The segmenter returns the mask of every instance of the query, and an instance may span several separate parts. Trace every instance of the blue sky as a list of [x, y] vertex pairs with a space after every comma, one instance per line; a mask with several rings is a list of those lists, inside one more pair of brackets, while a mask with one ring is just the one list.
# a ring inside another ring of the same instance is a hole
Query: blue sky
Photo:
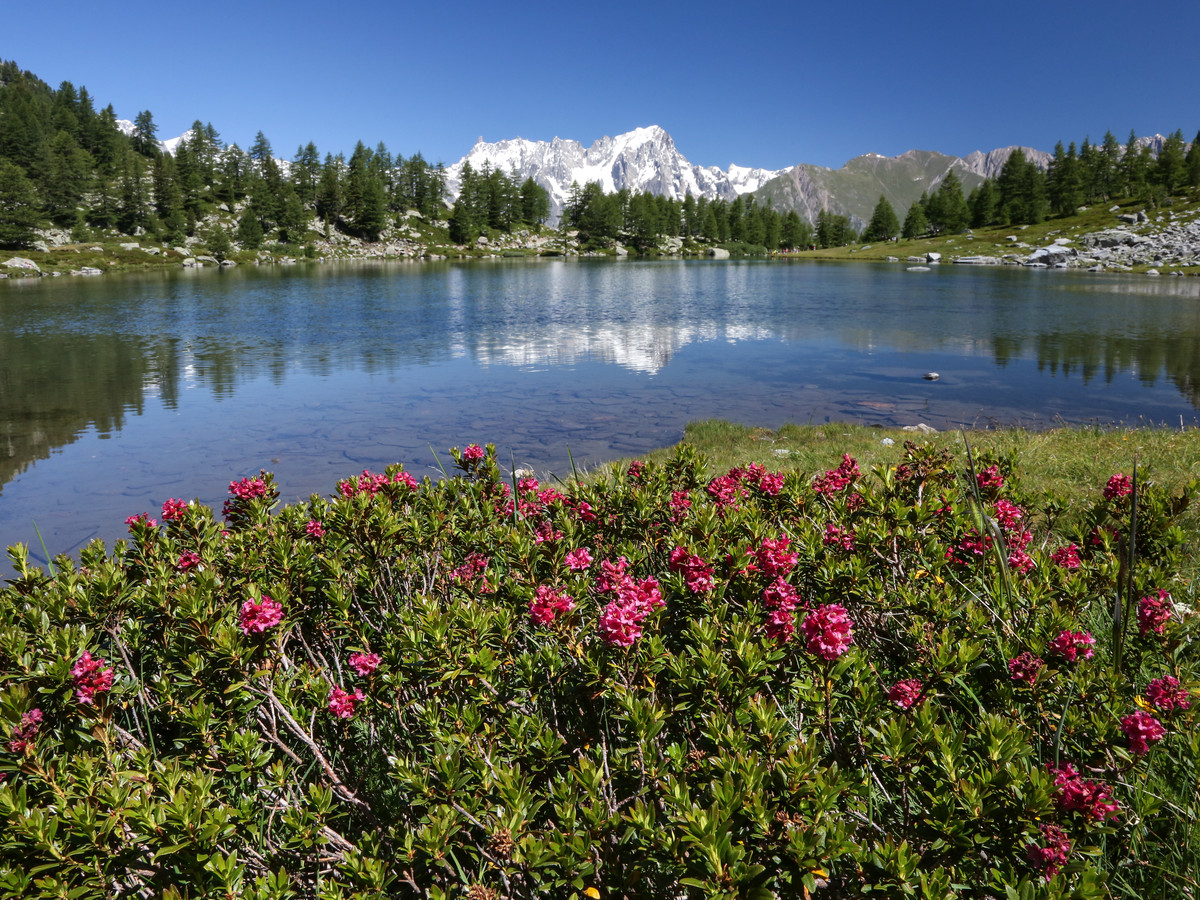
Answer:
[[351, 151], [356, 140], [450, 164], [466, 153], [478, 137], [593, 140], [655, 123], [664, 127], [693, 164], [779, 168], [805, 162], [837, 167], [861, 152], [895, 155], [916, 147], [957, 155], [1018, 143], [1051, 151], [1056, 140], [1100, 139], [1109, 128], [1123, 143], [1132, 127], [1140, 136], [1182, 128], [1189, 141], [1200, 128], [1200, 6], [1195, 0], [967, 3], [801, 2], [549, 2], [424, 4], [406, 2], [215, 2], [188, 4], [62, 1], [51, 5], [11, 4], [0, 37], [0, 58], [14, 60], [55, 86], [67, 79], [130, 120], [143, 108], [152, 111], [162, 139], [177, 136], [199, 118], [245, 149], [261, 129], [282, 158], [311, 139], [321, 152]]

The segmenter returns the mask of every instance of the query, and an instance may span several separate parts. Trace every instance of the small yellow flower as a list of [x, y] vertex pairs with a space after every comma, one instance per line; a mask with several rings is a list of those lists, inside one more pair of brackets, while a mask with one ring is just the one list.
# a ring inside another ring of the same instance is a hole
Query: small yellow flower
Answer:
[[589, 887], [584, 891], [584, 895], [595, 900], [599, 900], [600, 896], [600, 892], [594, 887]]

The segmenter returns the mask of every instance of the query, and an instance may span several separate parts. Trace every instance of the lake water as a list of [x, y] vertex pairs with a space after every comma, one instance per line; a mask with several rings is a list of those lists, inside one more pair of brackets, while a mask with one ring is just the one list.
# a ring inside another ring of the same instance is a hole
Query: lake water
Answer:
[[337, 479], [399, 461], [421, 478], [450, 445], [495, 442], [503, 460], [562, 475], [569, 472], [568, 451], [580, 465], [638, 454], [678, 440], [687, 421], [715, 416], [765, 426], [842, 420], [891, 426], [924, 422], [941, 429], [963, 425], [1080, 423], [1195, 424], [1200, 396], [1200, 280], [945, 266], [920, 274], [895, 265], [772, 262], [546, 260], [407, 264], [313, 265], [0, 282], [0, 545], [45, 542], [51, 553], [74, 552], [92, 538], [117, 539], [129, 514], [158, 511], [166, 498], [198, 498], [219, 508], [230, 479], [274, 470], [285, 501], [334, 491]]

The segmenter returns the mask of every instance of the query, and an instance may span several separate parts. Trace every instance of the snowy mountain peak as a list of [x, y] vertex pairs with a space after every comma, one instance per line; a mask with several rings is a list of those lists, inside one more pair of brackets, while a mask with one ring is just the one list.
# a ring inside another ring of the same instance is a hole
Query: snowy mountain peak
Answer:
[[586, 149], [580, 142], [555, 137], [552, 141], [531, 141], [520, 137], [492, 143], [479, 140], [468, 154], [447, 169], [447, 185], [452, 198], [458, 195], [463, 165], [468, 162], [478, 172], [485, 164], [508, 173], [515, 173], [520, 180], [530, 176], [550, 193], [552, 221], [559, 218], [573, 183], [598, 182], [607, 193], [627, 189], [635, 194], [645, 191], [679, 200], [687, 196], [730, 199], [756, 189], [780, 172], [732, 166], [726, 171], [716, 167], [703, 167], [692, 164], [677, 149], [671, 135], [657, 124], [638, 128], [614, 137], [603, 136]]

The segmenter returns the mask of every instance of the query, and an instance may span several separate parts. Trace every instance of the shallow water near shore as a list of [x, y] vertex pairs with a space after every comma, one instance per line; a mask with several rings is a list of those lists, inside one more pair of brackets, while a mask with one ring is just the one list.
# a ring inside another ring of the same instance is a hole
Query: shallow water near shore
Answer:
[[572, 464], [587, 466], [676, 442], [689, 420], [716, 417], [757, 425], [841, 421], [894, 426], [924, 422], [937, 428], [1015, 424], [1036, 428], [1066, 423], [1195, 424], [1200, 393], [1200, 280], [945, 266], [917, 274], [899, 266], [778, 262], [510, 260], [470, 263], [323, 265], [0, 283], [0, 544], [29, 543], [40, 560], [39, 531], [50, 553], [73, 552], [96, 536], [111, 542], [125, 533], [124, 519], [178, 496], [220, 506], [229, 481], [265, 469], [275, 471], [284, 501], [332, 492], [339, 478], [399, 461], [417, 476], [435, 474], [448, 446], [494, 441], [503, 461], [566, 477]]

